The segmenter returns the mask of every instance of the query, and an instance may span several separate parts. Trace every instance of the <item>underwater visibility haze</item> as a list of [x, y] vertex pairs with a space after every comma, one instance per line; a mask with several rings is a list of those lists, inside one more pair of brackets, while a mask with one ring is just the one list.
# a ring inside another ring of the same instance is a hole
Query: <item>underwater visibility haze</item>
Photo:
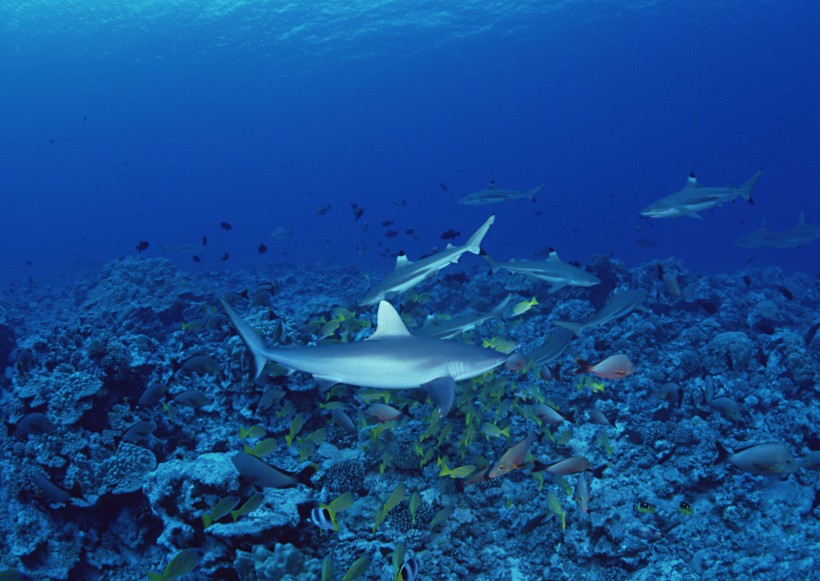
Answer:
[[0, 0], [0, 371], [2, 421], [0, 579], [638, 579], [813, 578], [818, 544], [820, 301], [820, 3], [797, 0], [354, 1], [350, 2]]

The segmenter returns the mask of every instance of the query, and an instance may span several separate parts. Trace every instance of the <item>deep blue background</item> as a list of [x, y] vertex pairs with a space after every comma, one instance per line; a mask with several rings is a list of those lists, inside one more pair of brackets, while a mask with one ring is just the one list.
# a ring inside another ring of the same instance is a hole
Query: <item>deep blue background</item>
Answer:
[[[517, 2], [487, 10], [486, 3], [395, 2], [374, 8], [331, 2], [281, 9], [272, 1], [237, 4], [105, 2], [0, 2], [0, 195], [2, 202], [0, 271], [11, 276], [60, 270], [132, 253], [139, 239], [151, 241], [147, 255], [162, 255], [159, 247], [198, 242], [207, 233], [210, 242], [197, 266], [186, 253], [168, 255], [186, 268], [222, 269], [281, 260], [334, 260], [392, 267], [379, 251], [406, 249], [412, 259], [440, 242], [439, 233], [451, 227], [467, 235], [492, 212], [499, 217], [484, 246], [499, 258], [527, 258], [547, 244], [556, 247], [564, 260], [611, 252], [631, 264], [676, 255], [696, 272], [734, 271], [752, 265], [778, 264], [789, 270], [817, 271], [819, 242], [799, 250], [755, 250], [736, 248], [732, 241], [768, 220], [771, 226], [786, 229], [804, 209], [810, 222], [820, 224], [820, 2], [739, 0], [724, 2], [564, 2]], [[704, 185], [741, 184], [759, 167], [765, 168], [752, 206], [740, 201], [706, 214], [705, 220], [639, 220], [638, 211], [659, 197], [680, 189], [693, 169]], [[492, 178], [502, 187], [525, 188], [547, 181], [536, 205], [525, 200], [475, 208], [456, 204], [458, 196], [483, 187]], [[395, 230], [415, 228], [421, 239], [383, 237], [385, 219], [396, 220]], [[277, 241], [268, 236], [279, 225], [293, 228], [293, 238]], [[365, 206], [364, 218], [354, 223], [350, 202]], [[313, 213], [324, 202], [333, 206], [325, 217]], [[229, 234], [217, 227], [223, 219], [235, 225]], [[654, 249], [635, 244], [642, 237], [658, 244]], [[261, 257], [255, 249], [261, 240], [271, 249]], [[225, 250], [232, 254], [227, 264], [218, 259]]]

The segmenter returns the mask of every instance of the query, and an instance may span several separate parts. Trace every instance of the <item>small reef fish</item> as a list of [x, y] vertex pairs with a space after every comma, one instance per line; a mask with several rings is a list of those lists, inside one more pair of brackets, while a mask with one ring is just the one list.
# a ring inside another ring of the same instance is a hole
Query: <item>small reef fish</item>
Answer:
[[291, 488], [301, 484], [313, 489], [317, 488], [310, 479], [318, 469], [316, 464], [311, 464], [297, 473], [288, 472], [275, 467], [250, 454], [238, 452], [230, 459], [238, 472], [253, 485], [263, 488]]
[[33, 479], [36, 485], [46, 498], [55, 503], [65, 503], [74, 498], [83, 498], [79, 483], [76, 484], [72, 490], [68, 490], [52, 482], [44, 473], [36, 469], [32, 471]]
[[519, 442], [506, 451], [495, 463], [487, 474], [487, 478], [492, 479], [506, 474], [523, 466], [530, 447], [537, 437], [534, 433], [530, 433], [525, 439]]
[[639, 501], [636, 505], [636, 510], [643, 514], [651, 514], [655, 512], [656, 508], [654, 505], [646, 501]]
[[561, 413], [556, 409], [544, 403], [539, 403], [532, 406], [533, 413], [544, 423], [554, 425], [559, 425], [565, 422], [574, 423], [573, 415], [569, 412]]
[[322, 216], [326, 215], [331, 209], [333, 207], [329, 204], [319, 206], [315, 211], [314, 214], [317, 216]]
[[147, 439], [156, 429], [157, 425], [154, 421], [148, 420], [140, 420], [126, 430], [122, 437], [122, 441], [134, 443]]
[[397, 419], [404, 415], [402, 411], [388, 404], [376, 402], [370, 405], [367, 410], [369, 415], [373, 417], [380, 422], [384, 422]]
[[718, 456], [711, 464], [717, 464], [728, 462], [742, 471], [761, 476], [776, 477], [795, 472], [798, 466], [796, 461], [787, 447], [781, 443], [766, 443], [749, 446], [731, 453], [719, 442], [714, 441], [718, 451]]
[[595, 407], [590, 411], [589, 416], [590, 422], [597, 425], [611, 427], [615, 427], [615, 423], [608, 418], [599, 408]]
[[490, 181], [485, 189], [469, 193], [458, 199], [458, 202], [465, 205], [479, 205], [502, 202], [520, 199], [531, 199], [534, 203], [536, 195], [545, 185], [544, 183], [538, 185], [526, 191], [503, 189], [497, 189], [494, 181]]
[[591, 373], [601, 378], [608, 379], [622, 379], [634, 373], [635, 367], [629, 358], [623, 354], [617, 354], [611, 356], [596, 364], [592, 365], [581, 359], [576, 360], [578, 367], [574, 374]]
[[138, 400], [138, 404], [145, 407], [152, 406], [158, 403], [163, 398], [166, 387], [156, 382], [147, 386], [145, 390]]
[[533, 472], [546, 472], [556, 476], [564, 476], [585, 471], [589, 466], [589, 461], [584, 456], [576, 456], [564, 459], [549, 464], [534, 463]]
[[451, 228], [441, 234], [440, 238], [443, 240], [453, 240], [461, 236], [461, 232], [455, 230]]
[[347, 433], [352, 434], [356, 434], [357, 432], [354, 422], [346, 412], [337, 409], [330, 412], [334, 423]]
[[53, 432], [55, 427], [45, 414], [38, 412], [33, 412], [26, 415], [16, 424], [15, 429], [17, 431], [33, 435], [40, 435]]
[[720, 206], [741, 196], [749, 203], [754, 203], [751, 194], [763, 171], [759, 170], [739, 188], [734, 188], [730, 186], [722, 187], [701, 187], [694, 173], [691, 173], [683, 189], [669, 195], [646, 207], [640, 212], [641, 216], [651, 218], [673, 218], [686, 216], [698, 219], [703, 219], [699, 212]]
[[241, 500], [239, 497], [230, 495], [220, 499], [210, 512], [202, 515], [202, 519], [204, 528], [208, 528], [212, 524], [231, 513], [238, 505]]
[[138, 242], [136, 246], [136, 250], [140, 253], [141, 253], [147, 249], [150, 245], [148, 241], [142, 240]]
[[204, 392], [196, 389], [191, 389], [183, 392], [174, 397], [172, 401], [180, 405], [193, 408], [199, 408], [210, 404], [211, 401]]
[[629, 290], [615, 294], [611, 300], [600, 310], [583, 323], [579, 323], [564, 321], [555, 321], [554, 324], [565, 328], [573, 332], [576, 336], [580, 336], [583, 331], [588, 328], [606, 323], [623, 317], [635, 310], [646, 309], [640, 304], [647, 298], [647, 291], [640, 289], [635, 290]]
[[590, 483], [585, 471], [581, 471], [578, 475], [574, 492], [573, 498], [581, 511], [585, 513], [589, 513], [589, 505]]
[[267, 251], [267, 247], [264, 243], [260, 243], [257, 250], [259, 254], [263, 254]]
[[180, 550], [169, 562], [162, 573], [157, 573], [149, 572], [148, 577], [149, 581], [170, 581], [186, 574], [193, 570], [201, 561], [204, 556], [204, 552], [199, 549], [193, 548]]
[[528, 301], [522, 301], [513, 306], [511, 316], [519, 316], [525, 313], [531, 309], [535, 306], [539, 305], [539, 303], [535, 297], [532, 297], [532, 299]]
[[231, 231], [233, 228], [232, 224], [226, 221], [223, 221], [219, 223], [220, 227], [226, 231]]

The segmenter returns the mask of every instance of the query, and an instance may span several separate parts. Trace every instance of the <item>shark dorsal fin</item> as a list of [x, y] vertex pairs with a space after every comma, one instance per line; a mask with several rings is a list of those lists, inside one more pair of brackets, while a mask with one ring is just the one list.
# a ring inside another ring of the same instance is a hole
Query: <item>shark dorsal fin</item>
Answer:
[[409, 336], [410, 334], [399, 314], [391, 304], [384, 300], [379, 303], [379, 308], [377, 318], [377, 326], [375, 332], [365, 340], [376, 340], [391, 336]]
[[450, 243], [448, 243], [445, 249], [448, 250], [455, 248], [455, 246]]
[[686, 183], [685, 188], [696, 188], [700, 187], [698, 181], [694, 172], [692, 172], [689, 176]]
[[554, 251], [554, 250], [550, 252], [548, 257], [546, 261], [549, 262], [561, 262], [561, 261], [556, 251]]
[[396, 258], [396, 262], [395, 269], [397, 270], [413, 263], [409, 260], [405, 254], [401, 254]]

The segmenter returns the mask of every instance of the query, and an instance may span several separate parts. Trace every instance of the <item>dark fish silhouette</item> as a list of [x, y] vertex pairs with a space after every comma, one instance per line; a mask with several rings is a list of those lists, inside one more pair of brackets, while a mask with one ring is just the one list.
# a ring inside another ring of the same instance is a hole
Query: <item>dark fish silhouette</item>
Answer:
[[354, 217], [354, 221], [359, 220], [362, 216], [364, 212], [364, 208], [355, 203], [351, 203], [351, 207], [353, 212]]
[[415, 233], [415, 229], [411, 228], [405, 230], [405, 234], [408, 235], [413, 236]]
[[227, 231], [229, 231], [233, 229], [233, 227], [231, 223], [225, 221], [221, 221], [223, 222], [220, 222], [220, 227]]
[[464, 283], [468, 282], [468, 277], [462, 272], [455, 273], [449, 274], [444, 275], [444, 280], [450, 282]]
[[743, 278], [743, 280], [746, 286], [749, 287], [751, 286], [751, 280], [749, 276], [748, 275], [744, 275]]
[[141, 253], [149, 247], [149, 242], [145, 241], [146, 240], [141, 240], [136, 246], [137, 251]]
[[777, 288], [782, 295], [788, 300], [790, 301], [794, 300], [794, 296], [792, 292], [787, 288], [783, 286], [777, 286]]
[[208, 240], [207, 236], [203, 235], [202, 237], [202, 241], [201, 245], [203, 246], [207, 246]]
[[461, 233], [451, 228], [441, 234], [440, 238], [443, 240], [453, 240], [459, 237]]
[[319, 207], [314, 213], [318, 216], [322, 216], [326, 214], [330, 211], [331, 207], [330, 203]]
[[817, 322], [811, 327], [805, 337], [805, 344], [807, 345], [811, 344], [817, 332], [820, 327], [820, 322]]
[[230, 258], [230, 254], [227, 252], [225, 252], [221, 258], [222, 261], [226, 261]]
[[399, 233], [393, 230], [387, 230], [384, 235], [388, 238], [393, 238], [397, 236], [398, 234]]
[[258, 249], [258, 253], [261, 254], [265, 253], [267, 250], [267, 248], [264, 243], [260, 243]]
[[201, 262], [201, 258], [197, 255], [193, 255], [192, 258], [192, 259], [194, 262], [199, 263]]
[[395, 223], [394, 220], [386, 220], [382, 222], [382, 226], [385, 227], [387, 227], [392, 225]]

